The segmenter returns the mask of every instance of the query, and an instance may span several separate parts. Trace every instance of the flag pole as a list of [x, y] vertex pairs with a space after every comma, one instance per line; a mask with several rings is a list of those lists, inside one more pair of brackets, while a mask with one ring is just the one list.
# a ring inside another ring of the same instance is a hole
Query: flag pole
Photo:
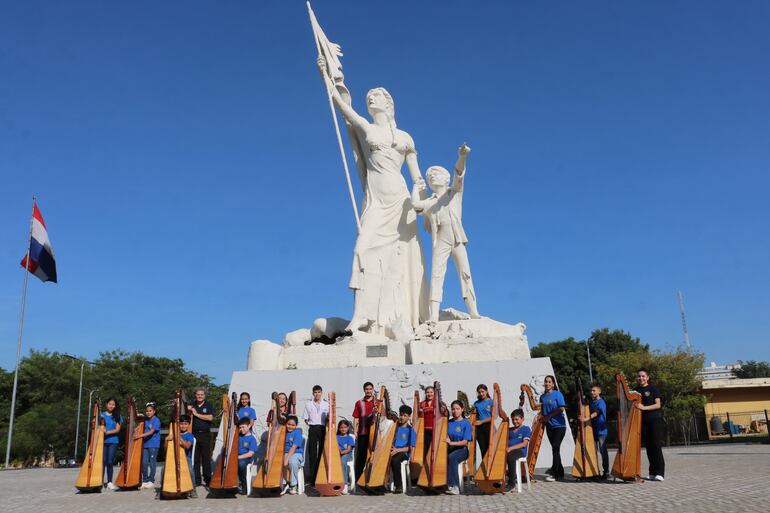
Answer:
[[30, 253], [36, 197], [33, 195], [33, 201], [25, 262], [25, 270], [21, 306], [16, 358], [11, 407], [7, 446], [5, 460], [5, 470], [9, 467], [13, 430], [16, 397], [18, 381], [19, 366], [21, 354], [21, 348], [24, 320], [26, 296], [28, 281], [29, 271]]
[[[353, 209], [357, 227], [357, 230], [360, 234], [360, 218], [351, 181], [349, 169], [345, 153], [340, 130], [335, 108], [333, 102], [331, 88], [335, 86], [325, 72], [323, 74], [326, 87], [329, 104], [335, 128], [338, 144], [345, 173], [349, 195]], [[314, 39], [316, 44], [319, 58], [323, 55], [318, 37], [313, 22], [314, 15], [309, 0], [306, 1], [313, 31]]]

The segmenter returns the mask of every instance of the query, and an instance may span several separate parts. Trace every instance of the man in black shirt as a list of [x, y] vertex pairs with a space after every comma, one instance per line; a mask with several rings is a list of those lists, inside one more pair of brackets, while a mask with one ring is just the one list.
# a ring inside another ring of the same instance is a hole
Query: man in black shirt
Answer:
[[[196, 440], [193, 468], [194, 467], [195, 482], [199, 484], [204, 483], [208, 488], [211, 478], [211, 438], [210, 431], [213, 418], [213, 410], [212, 406], [206, 399], [206, 390], [202, 387], [195, 388], [195, 400], [192, 405], [188, 405], [188, 412], [192, 419], [192, 432]], [[201, 480], [201, 466], [203, 480]]]
[[644, 442], [649, 463], [649, 481], [664, 481], [665, 465], [662, 450], [662, 444], [665, 431], [665, 426], [661, 410], [662, 406], [661, 394], [657, 388], [649, 384], [649, 373], [647, 369], [642, 368], [637, 371], [637, 380], [639, 385], [634, 389], [641, 394], [642, 400], [635, 406], [642, 411], [642, 438]]

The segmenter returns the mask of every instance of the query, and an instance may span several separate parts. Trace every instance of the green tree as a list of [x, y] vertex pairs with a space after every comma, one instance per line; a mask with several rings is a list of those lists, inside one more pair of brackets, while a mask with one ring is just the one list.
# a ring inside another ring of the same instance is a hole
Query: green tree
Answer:
[[[699, 352], [679, 348], [668, 352], [643, 350], [618, 353], [610, 357], [608, 362], [599, 363], [596, 367], [599, 381], [609, 390], [614, 390], [616, 373], [622, 372], [627, 378], [630, 389], [634, 387], [636, 372], [639, 368], [649, 369], [651, 383], [659, 389], [663, 398], [662, 403], [664, 416], [668, 422], [679, 422], [687, 437], [691, 416], [703, 412], [706, 398], [698, 393], [702, 383], [699, 373], [703, 367], [705, 356]], [[613, 395], [608, 395], [609, 402], [616, 404]]]
[[559, 386], [568, 404], [568, 413], [574, 417], [576, 401], [575, 392], [575, 379], [580, 378], [586, 390], [590, 380], [586, 343], [590, 346], [592, 368], [595, 372], [597, 364], [608, 363], [613, 355], [624, 352], [641, 351], [649, 351], [649, 345], [642, 344], [640, 340], [621, 330], [611, 330], [607, 328], [595, 329], [587, 340], [577, 340], [572, 337], [563, 340], [546, 343], [541, 342], [532, 348], [530, 352], [532, 357], [550, 357]]
[[758, 361], [751, 360], [744, 362], [739, 360], [740, 368], [735, 368], [731, 371], [736, 378], [741, 378], [745, 379], [750, 378], [763, 378], [770, 377], [770, 363], [763, 361]]
[[[33, 350], [20, 363], [12, 455], [18, 461], [29, 465], [34, 459], [49, 455], [66, 456], [73, 454], [77, 412], [77, 402], [80, 378], [80, 363], [55, 352]], [[133, 395], [140, 410], [147, 401], [155, 401], [158, 405], [158, 416], [165, 425], [169, 418], [169, 405], [176, 389], [182, 388], [191, 400], [193, 387], [203, 386], [208, 388], [208, 397], [216, 406], [221, 395], [227, 392], [227, 385], [216, 386], [211, 377], [186, 368], [182, 360], [149, 356], [139, 352], [130, 353], [117, 350], [101, 353], [93, 365], [86, 365], [84, 376], [84, 388], [96, 390], [94, 397], [102, 403], [111, 397], [116, 398], [124, 415], [126, 396]], [[12, 372], [1, 371], [0, 376], [0, 406], [0, 450], [5, 451], [13, 376]], [[85, 433], [88, 428], [91, 409], [87, 403], [88, 393], [84, 390], [81, 407], [79, 456], [85, 453]]]

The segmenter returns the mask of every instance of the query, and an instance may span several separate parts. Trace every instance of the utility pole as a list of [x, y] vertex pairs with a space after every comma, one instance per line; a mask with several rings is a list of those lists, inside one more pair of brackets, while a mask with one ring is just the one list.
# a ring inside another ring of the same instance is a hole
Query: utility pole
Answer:
[[684, 336], [684, 340], [688, 350], [692, 349], [688, 332], [687, 326], [684, 306], [683, 295], [681, 291], [678, 291], [678, 301], [683, 331]]

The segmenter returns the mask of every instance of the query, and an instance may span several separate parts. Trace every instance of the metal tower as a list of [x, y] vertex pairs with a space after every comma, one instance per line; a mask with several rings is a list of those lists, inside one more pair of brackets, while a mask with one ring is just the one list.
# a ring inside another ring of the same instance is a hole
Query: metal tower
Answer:
[[692, 349], [688, 332], [687, 326], [684, 306], [683, 295], [681, 291], [678, 291], [678, 301], [681, 318], [682, 325], [684, 336], [684, 340], [689, 351]]

